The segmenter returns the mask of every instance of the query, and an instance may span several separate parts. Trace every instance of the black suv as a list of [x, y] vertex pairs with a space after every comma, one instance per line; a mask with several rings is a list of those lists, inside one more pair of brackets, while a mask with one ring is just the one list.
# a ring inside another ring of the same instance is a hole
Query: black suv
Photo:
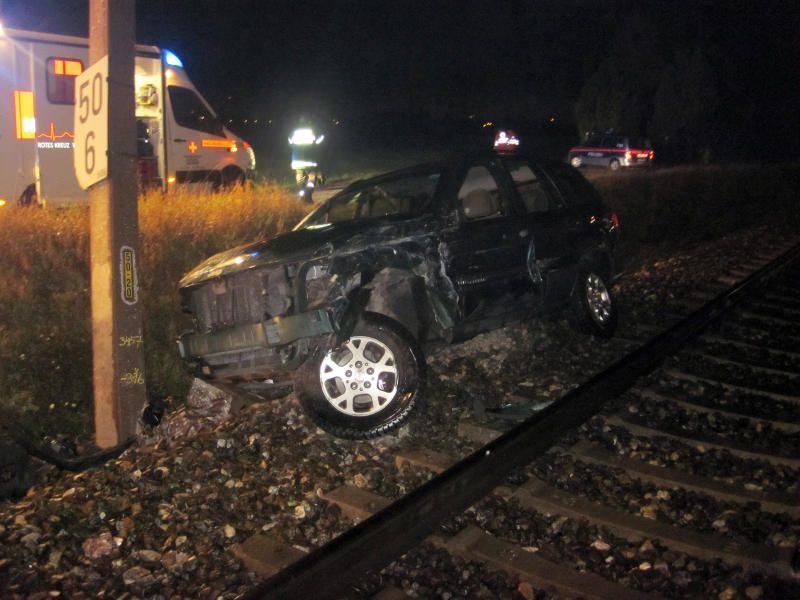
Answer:
[[291, 371], [302, 406], [319, 426], [338, 436], [363, 439], [380, 435], [404, 422], [418, 403], [425, 372], [424, 350], [463, 339], [514, 320], [566, 310], [578, 329], [601, 336], [611, 336], [618, 316], [610, 290], [618, 225], [616, 216], [608, 212], [590, 184], [574, 168], [560, 163], [542, 164], [523, 157], [488, 154], [411, 168], [355, 183], [317, 207], [289, 233], [214, 255], [186, 275], [180, 283], [184, 306], [194, 317], [195, 329], [179, 338], [180, 353], [196, 375], [229, 388], [232, 384], [252, 392]]

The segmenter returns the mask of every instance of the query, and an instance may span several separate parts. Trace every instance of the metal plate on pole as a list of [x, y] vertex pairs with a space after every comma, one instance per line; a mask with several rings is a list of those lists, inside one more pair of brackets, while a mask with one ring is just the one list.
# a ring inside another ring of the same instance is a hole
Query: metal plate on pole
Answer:
[[108, 81], [109, 61], [107, 55], [76, 77], [75, 90], [74, 130], [75, 134], [74, 167], [78, 182], [82, 189], [87, 189], [92, 185], [108, 177]]

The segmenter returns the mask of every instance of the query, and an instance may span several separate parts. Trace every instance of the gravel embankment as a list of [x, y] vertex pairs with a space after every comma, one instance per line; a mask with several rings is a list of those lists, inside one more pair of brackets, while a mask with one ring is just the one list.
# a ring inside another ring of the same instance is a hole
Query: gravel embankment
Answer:
[[[261, 531], [305, 549], [317, 547], [346, 529], [351, 524], [319, 495], [346, 482], [396, 499], [432, 476], [417, 469], [395, 469], [393, 449], [421, 444], [461, 456], [475, 447], [456, 435], [458, 421], [481, 411], [522, 404], [525, 396], [544, 406], [629, 350], [632, 344], [621, 339], [599, 340], [574, 333], [562, 319], [515, 324], [445, 349], [429, 358], [430, 376], [425, 406], [411, 424], [397, 434], [371, 442], [340, 441], [316, 429], [300, 410], [294, 396], [248, 408], [232, 420], [213, 418], [204, 410], [186, 411], [173, 421], [171, 436], [153, 436], [110, 463], [77, 475], [46, 470], [43, 480], [23, 500], [0, 502], [0, 596], [10, 598], [232, 598], [257, 582], [228, 551], [231, 545]], [[645, 591], [656, 590], [668, 595], [695, 593], [705, 597], [779, 597], [772, 583], [753, 580], [718, 563], [697, 561], [649, 542], [637, 546], [580, 523], [529, 513], [505, 501], [491, 498], [447, 526], [473, 521], [500, 536], [555, 559], [573, 561], [577, 568], [596, 571]], [[681, 298], [728, 267], [743, 263], [768, 233], [762, 230], [733, 235], [654, 260], [622, 276], [615, 289], [621, 305], [620, 336], [643, 335], [649, 325], [665, 322], [662, 309], [679, 306]], [[513, 578], [488, 573], [482, 566], [453, 559], [425, 546], [364, 582], [364, 595], [392, 583], [414, 597], [528, 598], [530, 593]], [[565, 472], [588, 477], [593, 485], [614, 488], [611, 494], [625, 510], [642, 511], [658, 496], [658, 490], [634, 486], [615, 475], [600, 482], [577, 465], [554, 463], [543, 473], [562, 486]], [[711, 531], [728, 507], [683, 496], [659, 499], [658, 514], [677, 524], [689, 514]], [[769, 540], [784, 522], [724, 524], [749, 539]], [[691, 460], [690, 470], [703, 463], [722, 469], [708, 454], [696, 461], [678, 448], [676, 461]], [[780, 485], [789, 477], [766, 471], [757, 485]], [[600, 440], [610, 436], [600, 429], [592, 434]]]

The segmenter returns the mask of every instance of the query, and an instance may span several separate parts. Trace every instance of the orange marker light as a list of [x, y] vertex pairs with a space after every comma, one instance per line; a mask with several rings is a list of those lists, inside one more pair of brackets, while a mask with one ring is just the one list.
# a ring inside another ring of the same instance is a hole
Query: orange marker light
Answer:
[[202, 147], [207, 148], [220, 148], [227, 149], [233, 151], [237, 151], [231, 149], [236, 145], [235, 141], [226, 139], [202, 139]]
[[83, 66], [81, 62], [77, 60], [64, 59], [60, 58], [51, 59], [51, 65], [52, 73], [56, 75], [69, 76], [74, 77], [81, 74], [83, 70]]
[[83, 71], [83, 65], [78, 61], [71, 60], [67, 60], [65, 63], [65, 74], [69, 76], [76, 76], [80, 75]]
[[195, 142], [194, 141], [190, 141], [192, 142], [189, 142], [188, 147], [189, 152], [193, 154], [194, 153], [196, 152], [198, 148]]
[[34, 104], [34, 96], [32, 91], [26, 91], [14, 90], [14, 96], [16, 135], [16, 139], [35, 139], [36, 126]]

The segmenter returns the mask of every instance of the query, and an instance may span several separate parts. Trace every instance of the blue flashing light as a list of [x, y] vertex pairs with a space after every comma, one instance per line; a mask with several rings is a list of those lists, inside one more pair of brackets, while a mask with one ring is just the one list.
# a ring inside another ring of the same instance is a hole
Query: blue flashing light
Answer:
[[164, 59], [166, 64], [170, 66], [179, 68], [183, 68], [183, 64], [181, 60], [172, 52], [168, 50], [164, 50]]

